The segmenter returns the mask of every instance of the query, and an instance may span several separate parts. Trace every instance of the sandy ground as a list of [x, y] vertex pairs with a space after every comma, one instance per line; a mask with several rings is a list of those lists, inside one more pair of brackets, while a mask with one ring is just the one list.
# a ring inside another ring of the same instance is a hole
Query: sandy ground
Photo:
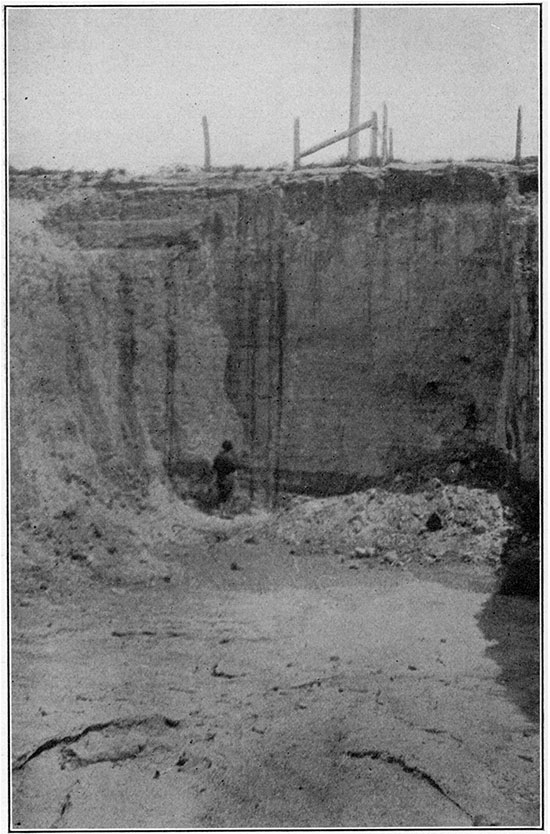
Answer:
[[356, 561], [271, 541], [236, 522], [205, 518], [205, 537], [191, 548], [174, 542], [162, 553], [166, 575], [145, 585], [107, 585], [82, 579], [69, 589], [18, 587], [13, 596], [13, 827], [18, 828], [115, 828], [531, 826], [539, 824], [538, 645], [538, 605], [534, 600], [496, 596], [493, 570], [460, 562], [398, 567], [367, 560]]

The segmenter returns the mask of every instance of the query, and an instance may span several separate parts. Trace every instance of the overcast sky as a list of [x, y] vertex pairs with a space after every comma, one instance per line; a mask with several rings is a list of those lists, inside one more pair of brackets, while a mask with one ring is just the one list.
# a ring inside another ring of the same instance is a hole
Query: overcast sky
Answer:
[[[292, 161], [293, 119], [300, 115], [303, 146], [313, 144], [348, 127], [352, 23], [352, 7], [119, 7], [101, 8], [13, 8], [8, 11], [8, 117], [10, 162], [18, 167], [38, 166], [83, 169], [124, 167], [137, 172], [175, 164], [201, 164], [203, 157], [201, 116], [209, 117], [213, 164], [271, 165]], [[387, 101], [397, 157], [410, 160], [482, 157], [511, 158], [514, 152], [517, 105], [523, 108], [524, 154], [536, 154], [538, 138], [538, 7], [528, 5], [500, 6], [362, 6], [361, 117], [367, 118]], [[346, 141], [318, 154], [307, 161], [328, 161], [346, 153]], [[366, 132], [361, 137], [361, 153], [368, 153], [369, 138]]]

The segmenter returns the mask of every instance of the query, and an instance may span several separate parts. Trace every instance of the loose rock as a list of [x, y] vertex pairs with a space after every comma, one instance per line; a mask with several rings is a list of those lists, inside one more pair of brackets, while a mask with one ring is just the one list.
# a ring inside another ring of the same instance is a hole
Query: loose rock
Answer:
[[426, 522], [426, 529], [430, 532], [434, 532], [443, 529], [443, 523], [440, 516], [437, 512], [433, 512], [428, 518]]

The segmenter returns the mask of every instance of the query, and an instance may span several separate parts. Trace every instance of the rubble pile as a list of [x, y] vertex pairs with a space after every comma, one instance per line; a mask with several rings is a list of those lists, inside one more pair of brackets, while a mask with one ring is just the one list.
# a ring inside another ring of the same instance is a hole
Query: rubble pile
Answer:
[[292, 499], [289, 509], [281, 512], [268, 524], [269, 532], [294, 547], [333, 551], [345, 558], [372, 559], [402, 565], [412, 560], [431, 562], [450, 559], [493, 566], [499, 563], [503, 545], [512, 524], [497, 495], [481, 489], [472, 489], [457, 485], [444, 485], [435, 477], [420, 491], [408, 494], [374, 488], [365, 492], [324, 499]]

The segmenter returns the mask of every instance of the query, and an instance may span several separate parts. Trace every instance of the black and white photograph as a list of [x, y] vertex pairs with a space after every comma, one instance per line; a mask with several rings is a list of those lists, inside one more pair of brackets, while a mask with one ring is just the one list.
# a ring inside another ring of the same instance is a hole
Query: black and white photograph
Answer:
[[0, 826], [8, 831], [388, 830], [537, 829], [544, 828], [541, 715], [542, 391], [542, 184], [546, 15], [544, 3], [23, 5], [4, 5], [5, 92], [7, 615], [7, 780]]

